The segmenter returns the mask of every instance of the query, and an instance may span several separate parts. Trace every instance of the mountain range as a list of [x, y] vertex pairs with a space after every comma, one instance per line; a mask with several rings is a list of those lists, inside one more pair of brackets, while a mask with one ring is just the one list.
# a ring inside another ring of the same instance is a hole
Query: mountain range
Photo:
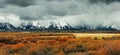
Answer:
[[94, 27], [94, 28], [88, 25], [84, 24], [77, 26], [73, 27], [70, 25], [69, 24], [63, 25], [52, 23], [49, 24], [45, 26], [46, 25], [43, 25], [39, 24], [39, 23], [35, 25], [32, 23], [26, 23], [28, 24], [23, 23], [19, 26], [17, 27], [13, 27], [15, 26], [9, 23], [0, 23], [0, 30], [116, 30], [118, 29], [112, 26], [107, 26], [109, 27], [105, 26], [98, 26]]

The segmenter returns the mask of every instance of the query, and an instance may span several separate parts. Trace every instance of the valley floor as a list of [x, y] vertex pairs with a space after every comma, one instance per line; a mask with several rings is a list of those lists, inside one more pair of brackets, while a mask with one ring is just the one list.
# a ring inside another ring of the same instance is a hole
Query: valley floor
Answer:
[[32, 32], [0, 32], [0, 55], [120, 55], [120, 33], [46, 33], [34, 32], [30, 33]]

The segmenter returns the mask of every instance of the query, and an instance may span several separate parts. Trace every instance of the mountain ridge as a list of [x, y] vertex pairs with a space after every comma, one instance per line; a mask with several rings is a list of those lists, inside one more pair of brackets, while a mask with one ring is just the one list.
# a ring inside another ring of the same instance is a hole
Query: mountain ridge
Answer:
[[20, 30], [18, 29], [25, 30], [117, 30], [117, 29], [112, 27], [112, 26], [107, 27], [105, 26], [97, 26], [94, 28], [93, 28], [88, 25], [84, 24], [85, 25], [81, 25], [74, 27], [70, 26], [72, 25], [67, 24], [63, 26], [59, 24], [51, 23], [45, 26], [39, 24], [35, 25], [32, 23], [26, 24], [22, 24], [18, 27], [14, 27], [14, 25], [7, 23], [0, 23], [0, 27], [1, 31], [3, 29], [9, 29], [7, 30], [11, 29], [15, 30], [14, 29], [18, 30], [16, 29]]

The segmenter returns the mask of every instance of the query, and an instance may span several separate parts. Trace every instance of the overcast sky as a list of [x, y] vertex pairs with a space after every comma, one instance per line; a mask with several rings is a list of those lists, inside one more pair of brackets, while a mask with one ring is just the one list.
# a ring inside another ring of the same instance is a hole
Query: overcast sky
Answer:
[[119, 30], [120, 26], [119, 28], [120, 24], [120, 0], [0, 0], [0, 22], [8, 22], [16, 26], [18, 26], [22, 23], [20, 22], [32, 22], [39, 23], [44, 24], [42, 25], [49, 24], [51, 22], [59, 23], [65, 25], [66, 23], [69, 24], [74, 27], [74, 26], [78, 26], [84, 23], [92, 26], [97, 26], [99, 25], [108, 26], [110, 25], [117, 26]]

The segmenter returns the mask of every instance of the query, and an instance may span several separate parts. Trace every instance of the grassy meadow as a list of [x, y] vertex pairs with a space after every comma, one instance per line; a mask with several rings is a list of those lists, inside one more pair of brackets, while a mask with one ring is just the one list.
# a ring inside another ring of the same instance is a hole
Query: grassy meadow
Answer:
[[0, 55], [120, 55], [120, 34], [118, 33], [42, 33], [36, 32], [32, 33], [28, 32], [0, 32]]

